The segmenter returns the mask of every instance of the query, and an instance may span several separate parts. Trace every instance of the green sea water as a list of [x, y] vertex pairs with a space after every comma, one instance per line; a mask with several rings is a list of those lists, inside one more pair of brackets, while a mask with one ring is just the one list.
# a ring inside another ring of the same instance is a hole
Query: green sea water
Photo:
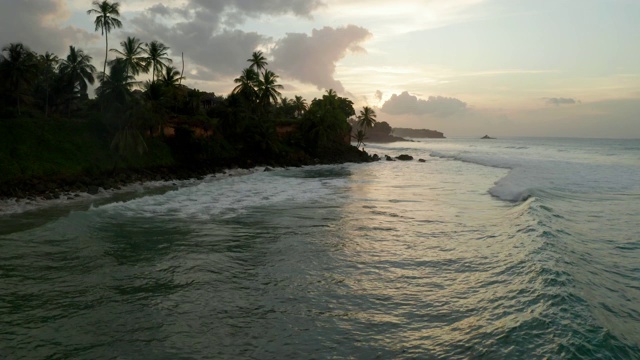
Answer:
[[557, 359], [640, 359], [640, 238], [636, 225], [640, 208], [638, 183], [640, 148], [636, 142], [512, 139], [489, 143], [474, 140], [457, 139], [366, 147], [369, 152], [393, 155], [409, 153], [427, 162], [385, 162], [308, 167], [221, 177], [188, 184], [169, 184], [156, 188], [26, 208], [6, 201], [0, 221], [0, 359], [303, 359], [316, 358], [391, 359]]

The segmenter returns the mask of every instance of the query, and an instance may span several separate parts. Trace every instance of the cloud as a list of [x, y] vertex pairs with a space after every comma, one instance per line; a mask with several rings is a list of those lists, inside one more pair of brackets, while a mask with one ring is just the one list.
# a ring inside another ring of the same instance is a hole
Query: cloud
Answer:
[[21, 42], [35, 51], [42, 53], [46, 51], [51, 51], [62, 57], [66, 52], [69, 45], [74, 44], [85, 44], [89, 42], [99, 40], [101, 35], [71, 26], [63, 26], [63, 23], [71, 16], [65, 0], [39, 0], [37, 1], [0, 1], [0, 22], [4, 31], [0, 31], [0, 46], [5, 46], [11, 43]]
[[319, 0], [264, 0], [260, 1], [238, 0], [190, 0], [181, 5], [173, 6], [158, 3], [148, 7], [129, 22], [134, 29], [126, 32], [127, 35], [135, 36], [144, 41], [158, 40], [170, 47], [172, 56], [177, 59], [184, 50], [187, 69], [192, 73], [196, 70], [197, 75], [189, 76], [193, 80], [218, 80], [240, 72], [247, 64], [245, 61], [256, 48], [263, 47], [272, 42], [270, 38], [255, 32], [246, 32], [236, 28], [249, 17], [257, 17], [267, 15], [293, 14], [299, 16], [310, 17], [312, 12], [325, 4]]
[[548, 105], [553, 105], [557, 106], [562, 105], [571, 105], [579, 103], [581, 101], [571, 98], [543, 98]]
[[353, 25], [337, 28], [327, 27], [312, 30], [311, 36], [303, 33], [288, 33], [287, 36], [277, 42], [271, 53], [274, 58], [273, 65], [281, 72], [304, 83], [315, 85], [319, 89], [333, 89], [340, 93], [345, 91], [343, 84], [334, 78], [337, 62], [346, 56], [348, 52], [366, 52], [359, 44], [371, 37], [371, 33], [367, 29]]
[[380, 101], [382, 100], [383, 92], [379, 90], [376, 90], [375, 94], [374, 96], [376, 100]]
[[391, 98], [385, 102], [381, 108], [382, 112], [393, 115], [413, 114], [416, 115], [431, 114], [436, 116], [445, 117], [467, 110], [467, 104], [459, 99], [439, 96], [430, 96], [428, 100], [420, 99], [412, 95], [405, 91], [399, 95], [393, 94]]

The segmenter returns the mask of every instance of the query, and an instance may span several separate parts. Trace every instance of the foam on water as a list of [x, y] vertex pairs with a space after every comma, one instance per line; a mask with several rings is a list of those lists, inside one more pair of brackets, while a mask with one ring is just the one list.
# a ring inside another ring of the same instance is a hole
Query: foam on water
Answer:
[[610, 155], [590, 149], [580, 152], [569, 149], [538, 149], [527, 146], [508, 145], [499, 147], [492, 144], [485, 146], [481, 144], [460, 148], [459, 146], [433, 150], [430, 155], [435, 158], [450, 159], [487, 166], [511, 170], [507, 176], [497, 181], [489, 191], [491, 195], [506, 201], [521, 201], [535, 194], [537, 190], [554, 190], [568, 192], [599, 192], [616, 193], [637, 191], [640, 183], [640, 167], [629, 162], [627, 158], [615, 159], [607, 159]]
[[52, 199], [47, 199], [40, 197], [21, 199], [14, 198], [4, 199], [0, 199], [0, 216], [25, 213], [26, 212], [58, 207], [65, 206], [81, 206], [86, 203], [93, 207], [95, 203], [107, 202], [113, 198], [119, 196], [143, 195], [151, 191], [165, 189], [188, 187], [203, 183], [209, 183], [215, 181], [220, 178], [225, 178], [231, 176], [240, 176], [250, 174], [257, 171], [257, 169], [233, 169], [217, 175], [212, 174], [200, 179], [175, 180], [167, 181], [153, 181], [134, 183], [124, 186], [119, 189], [110, 189], [106, 190], [100, 187], [97, 194], [91, 194], [84, 192], [61, 194], [58, 198]]
[[279, 170], [271, 172], [258, 172], [239, 177], [232, 177], [224, 178], [214, 182], [203, 182], [197, 185], [181, 188], [164, 194], [149, 196], [121, 202], [116, 202], [95, 208], [91, 210], [122, 214], [130, 216], [161, 218], [173, 218], [197, 220], [207, 220], [213, 217], [230, 218], [242, 213], [249, 207], [256, 207], [269, 206], [286, 201], [303, 202], [320, 197], [329, 193], [331, 188], [343, 184], [345, 180], [338, 178], [310, 178], [286, 176], [287, 171], [298, 174], [319, 169], [323, 167], [309, 167], [304, 169], [286, 170]]

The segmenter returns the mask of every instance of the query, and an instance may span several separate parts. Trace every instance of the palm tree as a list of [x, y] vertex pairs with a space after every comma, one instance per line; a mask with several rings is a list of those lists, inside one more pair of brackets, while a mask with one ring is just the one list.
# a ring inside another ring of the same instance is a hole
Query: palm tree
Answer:
[[300, 118], [304, 113], [307, 110], [308, 106], [306, 101], [302, 96], [298, 96], [296, 95], [293, 101], [294, 107], [295, 109], [296, 117]]
[[364, 106], [360, 113], [357, 117], [359, 126], [366, 132], [366, 128], [371, 128], [375, 125], [377, 116], [374, 110], [368, 106]]
[[257, 72], [251, 68], [246, 68], [238, 78], [234, 79], [234, 83], [239, 84], [233, 89], [232, 94], [244, 94], [250, 99], [254, 99], [257, 94], [256, 87], [259, 81], [259, 76]]
[[259, 87], [258, 89], [260, 97], [260, 101], [264, 106], [268, 105], [272, 102], [277, 103], [278, 99], [282, 94], [277, 90], [283, 89], [283, 85], [277, 84], [278, 75], [269, 70], [265, 70], [262, 80], [259, 83]]
[[119, 9], [120, 4], [116, 2], [112, 3], [106, 0], [100, 2], [96, 0], [92, 2], [93, 8], [87, 11], [87, 15], [96, 14], [97, 15], [94, 21], [95, 27], [95, 31], [101, 30], [102, 35], [105, 36], [106, 47], [105, 48], [105, 57], [103, 73], [106, 73], [106, 69], [108, 52], [108, 34], [113, 28], [122, 28], [122, 22], [117, 18], [120, 16]]
[[146, 43], [146, 49], [143, 49], [147, 55], [146, 60], [151, 65], [152, 77], [152, 82], [155, 81], [155, 74], [161, 75], [163, 69], [169, 65], [172, 64], [172, 60], [167, 56], [169, 48], [162, 43], [154, 40], [150, 43]]
[[251, 63], [250, 68], [255, 68], [255, 71], [259, 72], [266, 69], [266, 65], [268, 65], [268, 64], [265, 57], [264, 56], [262, 51], [254, 51], [251, 58], [246, 60]]
[[160, 80], [162, 84], [169, 88], [176, 88], [184, 78], [181, 74], [179, 70], [172, 66], [166, 66]]
[[41, 78], [43, 82], [45, 89], [45, 118], [49, 117], [48, 116], [49, 108], [49, 92], [53, 78], [55, 74], [55, 71], [60, 61], [59, 57], [47, 51], [46, 53], [38, 57], [38, 61], [42, 69], [42, 73]]
[[[15, 98], [18, 112], [18, 115], [21, 115], [21, 99], [27, 98], [30, 87], [37, 77], [37, 72], [38, 68], [35, 55], [29, 48], [20, 43], [12, 43], [3, 48], [0, 57], [0, 79], [7, 85], [10, 96]], [[4, 53], [7, 53], [5, 57]]]
[[[70, 87], [70, 100], [74, 97], [78, 94], [82, 95], [87, 93], [88, 84], [94, 84], [95, 81], [94, 76], [96, 69], [91, 63], [92, 57], [80, 49], [77, 49], [73, 46], [69, 46], [69, 53], [64, 61], [62, 61], [59, 67], [60, 74]], [[70, 113], [70, 102], [69, 100], [69, 111]]]
[[362, 144], [364, 147], [364, 140], [366, 136], [366, 132], [361, 129], [359, 130], [358, 130], [355, 136], [352, 137], [357, 141], [357, 143], [356, 147], [359, 148]]
[[103, 101], [122, 105], [126, 105], [129, 101], [131, 97], [131, 91], [134, 85], [136, 84], [134, 76], [128, 73], [128, 65], [124, 59], [118, 59], [111, 64], [109, 76], [103, 73], [98, 75], [100, 85], [96, 90], [97, 96]]
[[122, 51], [115, 49], [109, 50], [121, 56], [126, 68], [126, 73], [136, 76], [140, 74], [140, 72], [149, 72], [149, 64], [146, 57], [143, 56], [144, 52], [143, 43], [135, 37], [127, 37], [127, 39], [121, 42]]

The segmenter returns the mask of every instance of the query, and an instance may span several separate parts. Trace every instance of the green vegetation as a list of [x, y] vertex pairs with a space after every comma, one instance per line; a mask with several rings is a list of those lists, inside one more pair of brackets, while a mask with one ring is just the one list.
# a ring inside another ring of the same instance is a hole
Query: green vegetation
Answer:
[[[62, 60], [52, 53], [37, 54], [21, 43], [12, 43], [2, 48], [0, 61], [0, 185], [38, 178], [65, 178], [83, 176], [105, 176], [132, 169], [151, 171], [158, 168], [184, 169], [213, 168], [262, 164], [298, 165], [310, 163], [368, 159], [366, 155], [349, 145], [351, 126], [347, 120], [355, 121], [355, 111], [350, 100], [339, 96], [332, 90], [309, 103], [299, 95], [290, 100], [282, 97], [279, 76], [267, 68], [268, 63], [263, 53], [256, 50], [247, 61], [251, 64], [234, 80], [236, 86], [227, 97], [182, 86], [183, 74], [173, 67], [168, 47], [156, 40], [145, 42], [132, 36], [120, 42], [120, 49], [108, 49], [108, 35], [113, 29], [122, 27], [118, 3], [93, 1], [89, 14], [95, 14], [95, 29], [105, 36], [106, 50], [103, 71], [99, 73], [91, 63], [93, 57], [71, 44], [68, 53]], [[359, 125], [365, 130], [375, 125], [375, 112], [366, 106], [357, 118]], [[97, 81], [96, 97], [91, 100], [87, 89]], [[140, 82], [136, 77], [151, 72], [151, 81]], [[107, 62], [108, 51], [117, 55], [116, 59]]]

